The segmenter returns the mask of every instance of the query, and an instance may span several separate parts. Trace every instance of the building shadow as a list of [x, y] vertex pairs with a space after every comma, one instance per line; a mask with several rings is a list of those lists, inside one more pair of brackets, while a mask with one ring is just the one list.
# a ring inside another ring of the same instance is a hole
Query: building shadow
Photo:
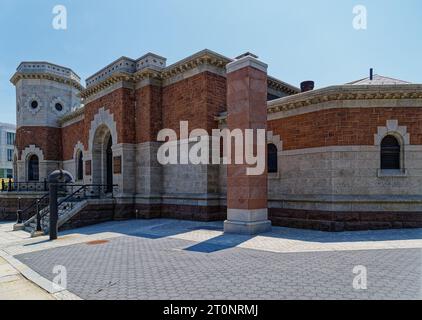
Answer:
[[[183, 249], [185, 251], [203, 253], [212, 253], [236, 247], [257, 237], [256, 236], [225, 234], [223, 233], [223, 222], [198, 222], [181, 220], [163, 219], [153, 219], [149, 220], [140, 220], [112, 221], [85, 227], [59, 232], [60, 236], [76, 234], [88, 235], [92, 235], [100, 233], [113, 233], [125, 236], [136, 237], [145, 239], [156, 240], [175, 236], [185, 234], [196, 231], [216, 231], [215, 237], [211, 232], [209, 239], [191, 245]], [[340, 243], [378, 242], [389, 241], [422, 240], [422, 229], [408, 229], [341, 232], [336, 233], [279, 227], [273, 227], [272, 231], [264, 234], [259, 235], [260, 240], [264, 241], [281, 240], [286, 240], [307, 243]]]

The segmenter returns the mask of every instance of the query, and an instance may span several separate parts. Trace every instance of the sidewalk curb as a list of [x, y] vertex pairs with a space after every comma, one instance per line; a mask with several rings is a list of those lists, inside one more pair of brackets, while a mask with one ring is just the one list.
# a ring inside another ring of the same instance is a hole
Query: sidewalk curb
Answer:
[[27, 279], [52, 295], [59, 300], [84, 300], [76, 295], [65, 289], [59, 288], [54, 283], [43, 277], [33, 270], [12, 256], [8, 254], [2, 250], [0, 250], [0, 257], [7, 261], [8, 263], [18, 271]]

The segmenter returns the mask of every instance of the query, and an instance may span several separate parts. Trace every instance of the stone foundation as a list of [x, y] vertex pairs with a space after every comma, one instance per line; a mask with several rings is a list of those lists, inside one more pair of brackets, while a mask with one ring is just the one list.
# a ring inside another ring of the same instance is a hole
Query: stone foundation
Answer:
[[[22, 195], [7, 193], [2, 193], [0, 196], [0, 221], [16, 221], [17, 217], [18, 203], [20, 197], [20, 208], [23, 210], [27, 208], [30, 204], [34, 202], [34, 200], [42, 196], [44, 194], [38, 195], [40, 194], [28, 194]], [[27, 217], [36, 212], [28, 212]]]
[[269, 218], [272, 222], [274, 226], [278, 226], [303, 229], [308, 229], [331, 232], [354, 231], [391, 229], [414, 228], [422, 228], [422, 212], [331, 212], [323, 211], [301, 210], [273, 208], [269, 210]]
[[204, 222], [211, 221], [221, 221], [226, 219], [227, 215], [225, 207], [219, 206], [202, 206], [180, 205], [173, 205], [167, 204], [159, 205], [153, 205], [137, 204], [134, 209], [137, 210], [136, 216], [139, 218], [148, 219], [160, 218], [179, 219], [183, 220], [204, 221]]

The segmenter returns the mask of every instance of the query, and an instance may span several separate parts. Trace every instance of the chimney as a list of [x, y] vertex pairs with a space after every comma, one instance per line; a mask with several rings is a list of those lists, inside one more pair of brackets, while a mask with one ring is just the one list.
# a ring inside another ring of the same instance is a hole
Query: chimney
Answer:
[[372, 81], [374, 77], [374, 72], [373, 68], [370, 68], [370, 80]]
[[311, 90], [313, 90], [315, 85], [314, 81], [306, 81], [302, 82], [300, 86], [301, 86], [301, 92], [313, 91]]

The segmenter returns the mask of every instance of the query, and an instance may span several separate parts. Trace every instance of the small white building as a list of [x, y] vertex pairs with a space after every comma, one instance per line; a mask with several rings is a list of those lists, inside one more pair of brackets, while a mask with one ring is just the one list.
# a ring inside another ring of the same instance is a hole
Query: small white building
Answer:
[[13, 161], [14, 151], [16, 132], [16, 126], [12, 124], [0, 123], [0, 179], [13, 178]]

